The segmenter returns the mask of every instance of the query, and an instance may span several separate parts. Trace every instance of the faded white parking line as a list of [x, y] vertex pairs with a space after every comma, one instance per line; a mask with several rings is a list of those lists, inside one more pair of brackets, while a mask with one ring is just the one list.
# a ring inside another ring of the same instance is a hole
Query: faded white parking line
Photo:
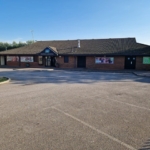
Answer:
[[[128, 105], [132, 107], [134, 107], [147, 110], [148, 111], [150, 111], [150, 109], [145, 107], [138, 106], [130, 103], [119, 101], [120, 100], [109, 99], [105, 97], [100, 97], [108, 101], [112, 101], [117, 102]], [[94, 96], [89, 96], [90, 98], [94, 98]]]
[[119, 101], [117, 100], [112, 100], [111, 98], [111, 101], [113, 101], [121, 103], [134, 107], [147, 110], [150, 111], [150, 109], [145, 107], [138, 106], [133, 104], [128, 103]]
[[100, 134], [101, 134], [118, 143], [131, 150], [137, 150], [135, 148], [125, 143], [110, 135], [96, 128], [81, 120], [63, 111], [53, 106], [50, 108], [54, 109], [59, 112], [77, 121], [86, 126]]

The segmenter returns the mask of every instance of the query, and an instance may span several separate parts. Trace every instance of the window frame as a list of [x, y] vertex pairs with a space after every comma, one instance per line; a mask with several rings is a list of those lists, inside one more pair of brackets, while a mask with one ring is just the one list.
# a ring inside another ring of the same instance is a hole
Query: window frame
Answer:
[[38, 63], [39, 65], [43, 65], [43, 56], [38, 56]]
[[64, 63], [69, 63], [69, 56], [64, 56]]

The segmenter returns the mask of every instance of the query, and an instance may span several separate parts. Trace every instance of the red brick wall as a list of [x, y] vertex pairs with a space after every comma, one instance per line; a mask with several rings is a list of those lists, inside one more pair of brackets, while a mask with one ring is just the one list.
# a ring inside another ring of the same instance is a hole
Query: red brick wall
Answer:
[[[125, 57], [114, 57], [114, 64], [95, 64], [95, 57], [93, 56], [87, 56], [86, 59], [86, 68], [89, 69], [94, 69], [109, 70], [123, 70], [124, 68]], [[69, 56], [69, 61], [68, 63], [64, 63], [64, 57], [63, 56], [55, 58], [57, 59], [57, 63], [59, 64], [59, 68], [77, 68], [77, 57], [75, 56]]]
[[[26, 67], [26, 62], [20, 62], [20, 66], [19, 66], [19, 62], [13, 62], [9, 61], [8, 63], [7, 61], [7, 66], [9, 67]], [[32, 68], [37, 67], [43, 67], [37, 63], [39, 62], [32, 62], [28, 64], [30, 64], [30, 67], [34, 67]]]
[[125, 57], [114, 57], [114, 64], [95, 64], [95, 57], [86, 57], [86, 68], [90, 69], [94, 69], [109, 70], [123, 70], [124, 68]]
[[143, 64], [143, 57], [136, 57], [136, 70], [150, 70], [150, 64]]
[[[18, 62], [8, 61], [7, 64], [8, 67], [26, 67], [26, 63], [28, 62], [19, 62], [21, 63]], [[39, 65], [38, 62], [38, 56], [34, 56], [34, 61], [37, 61], [35, 62], [29, 62], [31, 68], [32, 66], [33, 68], [36, 67], [42, 67], [45, 65]]]
[[19, 62], [15, 61], [17, 62], [11, 61], [7, 61], [7, 66], [12, 67], [19, 67]]
[[[124, 69], [125, 57], [114, 57], [114, 64], [95, 64], [95, 57], [93, 56], [87, 56], [86, 59], [86, 67], [87, 69], [91, 69], [108, 70], [122, 70]], [[57, 61], [59, 65], [59, 68], [77, 68], [77, 57], [75, 56], [69, 56], [69, 61], [68, 63], [64, 63], [64, 57], [62, 56], [60, 57], [56, 57]], [[150, 70], [150, 65], [148, 64], [143, 64], [143, 57], [136, 57], [136, 70]], [[14, 62], [8, 61], [7, 64], [7, 66], [11, 67], [26, 67], [26, 63], [24, 62], [20, 62], [20, 66], [19, 66], [19, 62]], [[38, 62], [37, 62], [28, 63], [31, 65], [29, 66], [34, 68], [38, 67], [44, 67], [44, 65], [39, 65]]]
[[69, 62], [68, 63], [64, 63], [64, 56], [60, 56], [62, 57], [56, 57], [57, 62], [59, 66], [59, 68], [76, 68], [76, 56], [68, 56], [69, 58]]
[[[38, 67], [42, 67], [42, 66], [38, 64], [38, 56], [33, 56], [34, 58], [34, 62], [20, 62], [20, 67], [26, 67], [26, 64], [29, 63], [31, 68], [33, 67], [34, 68]], [[32, 57], [32, 56], [31, 55], [31, 57]]]
[[[32, 68], [41, 67], [43, 66], [39, 66], [38, 62], [29, 62], [31, 68], [34, 67]], [[20, 62], [20, 67], [26, 67], [27, 62]]]

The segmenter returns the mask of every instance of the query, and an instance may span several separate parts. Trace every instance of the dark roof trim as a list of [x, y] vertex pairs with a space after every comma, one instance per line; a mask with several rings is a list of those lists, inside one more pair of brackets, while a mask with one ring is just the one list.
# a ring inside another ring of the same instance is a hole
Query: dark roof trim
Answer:
[[140, 57], [145, 56], [149, 56], [150, 58], [150, 53], [149, 55], [147, 54], [143, 55], [145, 54], [139, 55], [132, 54], [134, 55], [130, 54], [123, 54], [125, 55], [121, 54], [123, 55], [119, 54], [71, 54], [73, 55], [69, 54], [60, 54], [57, 56], [113, 56], [111, 57], [116, 56], [142, 56]]
[[[94, 57], [95, 56], [109, 56], [113, 57], [122, 56], [137, 56], [141, 57], [148, 56], [150, 57], [150, 55], [147, 54], [143, 55], [145, 54], [141, 55], [130, 55], [132, 54], [128, 55], [121, 55], [117, 54], [119, 55], [107, 54], [88, 54], [90, 55], [86, 54], [78, 54], [74, 55], [73, 53], [73, 55], [63, 54], [62, 55], [60, 54], [55, 57], [62, 56], [88, 56], [86, 57], [90, 56]], [[0, 56], [42, 56], [38, 54], [37, 54], [0, 54]], [[47, 55], [42, 55], [44, 56], [45, 56]]]

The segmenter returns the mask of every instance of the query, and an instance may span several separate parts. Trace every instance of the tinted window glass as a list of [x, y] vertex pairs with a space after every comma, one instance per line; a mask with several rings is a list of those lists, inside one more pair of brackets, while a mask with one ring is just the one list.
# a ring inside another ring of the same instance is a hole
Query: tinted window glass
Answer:
[[69, 61], [69, 57], [68, 56], [64, 56], [64, 63], [68, 63]]

